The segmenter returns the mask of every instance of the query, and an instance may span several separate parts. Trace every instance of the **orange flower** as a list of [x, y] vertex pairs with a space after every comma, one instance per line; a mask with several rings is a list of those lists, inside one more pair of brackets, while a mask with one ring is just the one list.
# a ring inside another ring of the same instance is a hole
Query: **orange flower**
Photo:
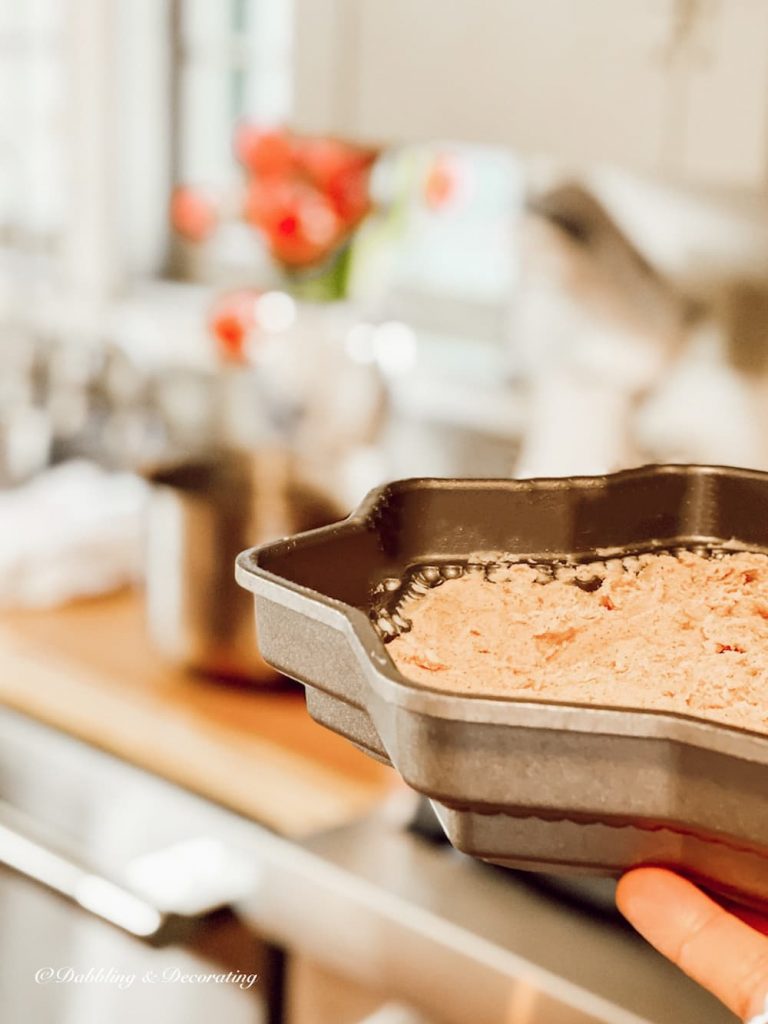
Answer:
[[217, 205], [213, 198], [201, 189], [190, 186], [176, 186], [171, 197], [170, 218], [174, 229], [183, 237], [193, 242], [202, 242], [212, 235], [218, 224], [218, 214]]

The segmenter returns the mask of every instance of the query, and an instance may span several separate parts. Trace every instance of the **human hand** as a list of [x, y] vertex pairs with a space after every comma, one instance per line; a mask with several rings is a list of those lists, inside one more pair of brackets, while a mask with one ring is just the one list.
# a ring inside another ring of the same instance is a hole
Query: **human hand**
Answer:
[[693, 884], [670, 871], [659, 868], [638, 868], [624, 875], [618, 885], [616, 899], [619, 910], [646, 940], [694, 980], [718, 998], [741, 1019], [751, 1024], [768, 1024], [768, 919], [746, 909], [729, 905], [727, 909], [706, 895]]

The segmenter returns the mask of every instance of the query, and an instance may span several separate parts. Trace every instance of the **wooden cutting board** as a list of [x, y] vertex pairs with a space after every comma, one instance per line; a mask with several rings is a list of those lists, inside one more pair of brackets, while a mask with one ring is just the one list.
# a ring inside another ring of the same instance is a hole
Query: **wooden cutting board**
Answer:
[[394, 772], [359, 753], [351, 744], [315, 724], [306, 713], [302, 689], [289, 683], [282, 691], [266, 691], [244, 685], [236, 686], [196, 677], [162, 662], [145, 637], [141, 597], [130, 591], [46, 611], [16, 611], [0, 615], [0, 702], [259, 821], [286, 835], [298, 837], [347, 821], [365, 811], [398, 784]]

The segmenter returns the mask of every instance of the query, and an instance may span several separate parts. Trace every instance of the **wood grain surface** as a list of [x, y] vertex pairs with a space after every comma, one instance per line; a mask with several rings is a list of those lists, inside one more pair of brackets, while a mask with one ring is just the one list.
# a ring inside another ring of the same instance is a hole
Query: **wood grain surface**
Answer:
[[284, 834], [298, 837], [355, 817], [387, 794], [397, 783], [393, 772], [359, 753], [351, 744], [314, 723], [306, 712], [302, 688], [286, 683], [282, 690], [265, 690], [199, 678], [162, 662], [145, 636], [141, 596], [126, 592], [49, 611], [16, 611], [0, 615], [0, 702], [25, 713], [259, 821]]

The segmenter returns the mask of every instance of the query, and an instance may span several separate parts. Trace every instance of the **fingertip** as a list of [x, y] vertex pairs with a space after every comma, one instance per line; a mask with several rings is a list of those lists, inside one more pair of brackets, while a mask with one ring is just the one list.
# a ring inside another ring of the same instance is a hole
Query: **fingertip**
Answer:
[[653, 912], [657, 906], [665, 904], [688, 888], [690, 884], [670, 870], [658, 867], [649, 866], [635, 868], [626, 873], [619, 881], [616, 892], [616, 901], [619, 911], [632, 922], [639, 917], [644, 917]]
[[661, 887], [665, 888], [683, 879], [668, 869], [655, 866], [643, 866], [634, 868], [627, 872], [620, 878], [617, 888], [617, 893], [628, 894], [638, 893], [642, 894], [656, 891]]

